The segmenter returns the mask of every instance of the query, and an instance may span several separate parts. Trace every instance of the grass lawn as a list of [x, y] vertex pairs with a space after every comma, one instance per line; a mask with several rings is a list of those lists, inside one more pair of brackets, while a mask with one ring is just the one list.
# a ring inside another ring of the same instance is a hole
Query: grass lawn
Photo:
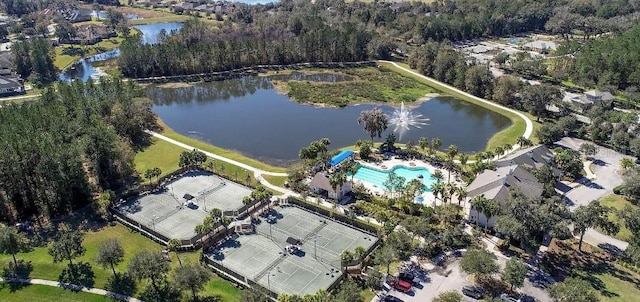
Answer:
[[188, 18], [189, 20], [190, 16], [180, 15], [176, 15], [170, 14], [172, 15], [169, 15], [158, 17], [145, 18], [141, 19], [130, 20], [127, 22], [131, 25], [135, 25], [150, 24], [158, 23], [181, 22], [185, 22]]
[[[320, 71], [349, 76], [352, 80], [340, 82], [284, 81], [273, 81], [274, 85], [281, 91], [287, 94], [291, 99], [301, 103], [322, 104], [343, 107], [352, 103], [367, 102], [390, 103], [398, 103], [402, 102], [411, 103], [437, 91], [429, 86], [405, 76], [389, 70], [383, 70], [373, 67], [364, 67], [360, 68], [332, 69]], [[317, 70], [309, 70], [304, 73], [315, 73]]]
[[542, 260], [542, 264], [557, 280], [561, 281], [567, 276], [573, 276], [581, 278], [591, 284], [593, 289], [598, 295], [601, 301], [611, 301], [615, 302], [632, 301], [636, 301], [638, 296], [640, 296], [640, 274], [632, 271], [618, 264], [605, 252], [599, 249], [583, 243], [582, 252], [577, 251], [578, 239], [560, 241], [553, 239], [549, 247], [547, 254]]
[[[434, 88], [442, 92], [466, 101], [483, 107], [503, 115], [510, 119], [512, 123], [511, 126], [493, 135], [491, 139], [487, 142], [486, 150], [494, 150], [496, 147], [508, 144], [514, 145], [518, 137], [522, 136], [526, 128], [526, 122], [515, 114], [477, 101], [467, 97], [436, 82], [428, 81], [420, 77], [414, 75], [396, 67], [389, 63], [381, 62], [379, 64], [406, 76], [413, 78]], [[534, 131], [540, 126], [530, 114], [522, 112], [533, 121]], [[404, 67], [409, 68], [408, 64], [398, 63]], [[535, 143], [533, 135], [530, 139]]]
[[364, 301], [370, 301], [374, 298], [375, 294], [370, 288], [365, 288], [365, 289], [361, 291], [360, 295], [362, 296]]
[[142, 151], [136, 153], [134, 162], [136, 171], [143, 176], [145, 170], [157, 167], [162, 170], [162, 176], [166, 175], [178, 169], [179, 157], [181, 152], [185, 151], [185, 149], [160, 139], [152, 138], [151, 145], [146, 148]]
[[280, 176], [264, 175], [263, 174], [263, 178], [272, 184], [280, 187], [284, 187], [284, 183], [287, 181], [287, 177]]
[[[92, 267], [95, 277], [94, 288], [105, 288], [108, 278], [112, 276], [111, 270], [98, 265], [94, 262], [100, 242], [113, 238], [119, 239], [124, 248], [125, 254], [124, 261], [116, 267], [117, 271], [124, 272], [130, 259], [137, 253], [141, 251], [161, 251], [163, 247], [149, 239], [119, 224], [113, 226], [105, 226], [95, 231], [88, 231], [84, 233], [83, 245], [86, 249], [85, 255], [75, 260], [74, 263], [83, 262], [89, 263]], [[51, 280], [57, 280], [60, 273], [66, 267], [67, 263], [53, 263], [52, 258], [47, 252], [47, 247], [37, 247], [32, 252], [18, 255], [17, 258], [31, 263], [33, 267], [30, 277]], [[211, 280], [206, 285], [200, 296], [217, 295], [223, 298], [223, 301], [238, 301], [241, 292], [234, 285], [212, 274]], [[188, 263], [197, 263], [199, 258], [199, 251], [179, 254], [183, 264]], [[170, 265], [173, 270], [179, 266], [175, 253], [170, 253], [172, 260]], [[1, 255], [0, 261], [3, 265], [12, 260], [11, 256]], [[41, 295], [46, 298], [46, 293], [29, 290], [24, 294]], [[138, 285], [138, 292], [143, 288], [145, 283]], [[53, 301], [65, 301], [68, 299], [60, 298]], [[81, 301], [94, 301], [92, 300], [77, 300]], [[33, 301], [29, 299], [24, 301]], [[55, 295], [57, 291], [53, 291]]]
[[[54, 64], [58, 69], [62, 70], [74, 62], [84, 57], [93, 55], [111, 50], [117, 48], [124, 39], [119, 36], [104, 40], [94, 45], [87, 46], [79, 45], [62, 44], [54, 48], [55, 55], [54, 60]], [[74, 48], [78, 50], [72, 54], [63, 54], [64, 49]]]
[[615, 209], [612, 213], [609, 213], [609, 219], [619, 224], [620, 226], [620, 230], [614, 237], [621, 240], [625, 241], [629, 241], [632, 236], [631, 232], [627, 229], [622, 220], [618, 217], [617, 212], [621, 210], [628, 205], [633, 207], [637, 207], [620, 195], [610, 194], [600, 199], [599, 201], [603, 206], [612, 207]]
[[[171, 129], [159, 119], [159, 122], [163, 129], [162, 134], [177, 141], [190, 145], [199, 149], [207, 151], [227, 158], [232, 159], [262, 170], [276, 172], [286, 172], [287, 169], [283, 167], [275, 167], [232, 151], [231, 151], [205, 143], [196, 139], [190, 138], [180, 134]], [[226, 163], [225, 163], [225, 167], [231, 165]]]
[[[152, 138], [152, 144], [142, 151], [136, 153], [134, 161], [136, 170], [142, 178], [146, 169], [157, 167], [162, 170], [162, 176], [166, 175], [178, 169], [180, 153], [187, 150], [178, 146], [157, 138]], [[251, 183], [256, 183], [253, 174], [242, 168], [222, 161], [214, 161], [215, 168], [215, 172], [237, 182], [245, 184], [249, 181]], [[206, 149], [199, 146], [195, 146], [201, 149]], [[149, 180], [144, 179], [145, 182]], [[247, 174], [249, 176], [247, 180]], [[189, 144], [189, 142], [184, 142]]]
[[28, 285], [20, 288], [12, 292], [7, 284], [2, 284], [0, 287], [0, 294], [3, 302], [23, 302], [27, 301], [31, 302], [46, 301], [85, 302], [90, 302], [115, 301], [108, 297], [90, 293], [80, 292], [75, 292], [56, 287], [54, 287], [43, 285]]

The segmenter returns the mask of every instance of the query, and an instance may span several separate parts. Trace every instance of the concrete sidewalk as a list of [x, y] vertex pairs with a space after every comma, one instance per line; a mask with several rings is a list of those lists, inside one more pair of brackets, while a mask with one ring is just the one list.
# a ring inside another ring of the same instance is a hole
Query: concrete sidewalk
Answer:
[[47, 286], [58, 287], [75, 291], [80, 291], [100, 295], [109, 297], [123, 301], [136, 302], [143, 302], [143, 301], [132, 297], [109, 291], [103, 289], [93, 288], [89, 288], [79, 285], [57, 282], [57, 281], [38, 279], [7, 278], [0, 277], [0, 282], [22, 283], [27, 284], [32, 284], [43, 285]]

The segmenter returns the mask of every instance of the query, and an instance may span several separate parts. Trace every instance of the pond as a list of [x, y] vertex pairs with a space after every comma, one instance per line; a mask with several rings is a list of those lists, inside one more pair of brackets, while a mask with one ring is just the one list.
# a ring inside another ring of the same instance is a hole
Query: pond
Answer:
[[[377, 107], [373, 104], [355, 105], [342, 108], [321, 108], [292, 102], [287, 96], [279, 93], [272, 86], [270, 77], [248, 76], [241, 78], [215, 82], [201, 83], [179, 88], [162, 88], [152, 85], [147, 88], [147, 94], [153, 102], [153, 111], [170, 127], [178, 132], [224, 148], [237, 151], [250, 157], [276, 165], [285, 166], [298, 159], [298, 150], [311, 142], [327, 136], [331, 141], [331, 149], [354, 144], [359, 139], [370, 139], [361, 126], [356, 123], [361, 111]], [[420, 137], [441, 139], [443, 148], [455, 143], [463, 153], [483, 150], [492, 135], [510, 125], [510, 119], [485, 108], [449, 97], [437, 97], [412, 107], [414, 113], [421, 114], [430, 119], [429, 125], [409, 130], [403, 137], [403, 143], [411, 139], [416, 143]], [[317, 74], [307, 78], [302, 73], [293, 73], [292, 77], [305, 80], [341, 81], [345, 80], [331, 74]], [[377, 105], [390, 116], [395, 108], [387, 105]], [[278, 75], [277, 79], [282, 80], [283, 75]], [[384, 135], [394, 130], [388, 129]]]
[[[85, 82], [90, 78], [96, 79], [106, 74], [99, 68], [95, 66], [97, 61], [98, 62], [118, 57], [121, 54], [118, 48], [113, 50], [102, 53], [83, 59], [77, 61], [73, 65], [66, 69], [59, 75], [59, 79], [63, 81], [70, 81], [79, 79]], [[172, 22], [170, 23], [158, 23], [132, 26], [141, 32], [144, 43], [151, 44], [156, 43], [158, 34], [164, 29], [168, 34], [175, 30], [180, 29], [184, 23]]]

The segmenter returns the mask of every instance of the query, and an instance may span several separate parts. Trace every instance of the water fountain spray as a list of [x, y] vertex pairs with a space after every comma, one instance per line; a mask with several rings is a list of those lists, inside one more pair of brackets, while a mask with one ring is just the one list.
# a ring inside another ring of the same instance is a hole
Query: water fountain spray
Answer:
[[394, 132], [398, 134], [398, 140], [400, 141], [404, 133], [411, 129], [409, 127], [421, 128], [421, 126], [428, 125], [429, 118], [424, 118], [422, 114], [414, 114], [411, 110], [406, 108], [403, 102], [400, 107], [395, 109], [392, 116], [389, 121], [391, 125], [395, 125]]

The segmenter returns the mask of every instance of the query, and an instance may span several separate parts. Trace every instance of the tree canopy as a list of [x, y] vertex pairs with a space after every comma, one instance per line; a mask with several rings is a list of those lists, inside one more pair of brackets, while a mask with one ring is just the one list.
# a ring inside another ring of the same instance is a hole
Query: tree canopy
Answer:
[[56, 89], [49, 89], [44, 92], [39, 101], [29, 105], [8, 105], [0, 110], [0, 122], [3, 126], [0, 136], [0, 162], [12, 163], [0, 166], [0, 221], [16, 222], [28, 218], [50, 218], [65, 214], [89, 203], [93, 189], [116, 189], [130, 181], [134, 173], [133, 164], [133, 149], [147, 142], [148, 136], [144, 129], [155, 129], [156, 121], [148, 103], [138, 98], [141, 92], [130, 82], [103, 80], [100, 84], [75, 82], [71, 84], [58, 83]]

